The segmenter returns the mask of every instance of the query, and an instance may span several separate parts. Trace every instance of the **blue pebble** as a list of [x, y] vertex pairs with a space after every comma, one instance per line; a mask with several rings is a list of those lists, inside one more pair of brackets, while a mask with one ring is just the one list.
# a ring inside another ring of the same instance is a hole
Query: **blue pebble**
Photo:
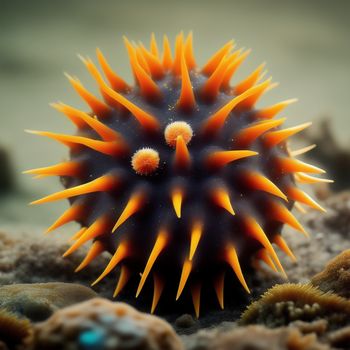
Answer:
[[81, 349], [84, 350], [100, 350], [104, 349], [105, 337], [105, 333], [103, 330], [97, 329], [93, 329], [95, 330], [88, 330], [81, 333], [79, 337], [79, 344]]

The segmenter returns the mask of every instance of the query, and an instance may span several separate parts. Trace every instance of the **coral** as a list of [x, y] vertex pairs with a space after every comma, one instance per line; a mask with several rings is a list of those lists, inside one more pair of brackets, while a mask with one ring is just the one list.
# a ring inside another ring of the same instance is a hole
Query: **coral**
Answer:
[[297, 156], [308, 151], [310, 147], [294, 151], [289, 150], [286, 143], [288, 138], [308, 127], [310, 122], [289, 128], [279, 129], [286, 119], [272, 119], [294, 100], [283, 101], [272, 106], [258, 109], [254, 106], [262, 95], [274, 86], [270, 78], [261, 82], [264, 68], [262, 64], [244, 80], [230, 87], [230, 80], [250, 51], [235, 50], [232, 40], [214, 54], [202, 68], [198, 69], [193, 54], [191, 33], [185, 40], [181, 33], [176, 39], [174, 59], [166, 36], [162, 57], [153, 36], [150, 51], [141, 44], [137, 46], [125, 40], [136, 82], [135, 88], [130, 86], [112, 70], [100, 50], [96, 52], [108, 85], [91, 59], [81, 59], [99, 86], [104, 101], [90, 93], [79, 80], [67, 75], [74, 88], [90, 107], [92, 111], [87, 113], [61, 103], [52, 105], [68, 117], [77, 127], [77, 134], [72, 136], [43, 131], [29, 131], [50, 138], [69, 146], [70, 160], [52, 166], [26, 171], [39, 176], [59, 175], [66, 189], [33, 202], [39, 204], [67, 198], [72, 206], [47, 230], [52, 230], [70, 221], [78, 221], [82, 227], [73, 237], [74, 242], [63, 256], [68, 256], [88, 241], [93, 240], [91, 248], [77, 270], [81, 270], [104, 251], [109, 251], [113, 256], [94, 284], [99, 282], [118, 266], [121, 272], [114, 296], [118, 295], [130, 278], [138, 281], [136, 298], [148, 281], [148, 276], [153, 272], [154, 288], [151, 312], [155, 310], [163, 290], [167, 290], [166, 303], [181, 296], [185, 286], [189, 285], [196, 315], [199, 316], [202, 285], [214, 285], [220, 307], [224, 308], [224, 277], [235, 275], [246, 291], [250, 292], [245, 277], [252, 259], [256, 268], [262, 262], [285, 274], [272, 242], [294, 258], [281, 234], [282, 225], [286, 224], [306, 235], [306, 231], [290, 211], [295, 201], [324, 212], [324, 208], [296, 186], [296, 182], [307, 183], [330, 182], [305, 173], [322, 174], [324, 170], [298, 160]]
[[312, 284], [317, 287], [321, 290], [325, 292], [331, 291], [345, 298], [350, 299], [350, 250], [346, 250], [337, 256], [328, 263], [324, 270], [319, 273], [312, 278], [311, 281]]
[[157, 317], [141, 313], [125, 303], [114, 303], [104, 299], [96, 298], [58, 311], [46, 321], [39, 324], [35, 325], [35, 349], [39, 350], [44, 349], [56, 350], [61, 349], [79, 350], [84, 349], [89, 350], [94, 349], [105, 350], [110, 349], [127, 350], [179, 350], [183, 349], [181, 342], [169, 324]]
[[2, 286], [0, 288], [0, 307], [20, 315], [24, 316], [33, 321], [41, 321], [47, 318], [55, 311], [61, 308], [96, 297], [96, 293], [89, 288], [78, 284], [62, 283], [54, 283], [22, 284], [17, 284]]
[[27, 349], [30, 344], [31, 344], [33, 336], [33, 330], [29, 320], [24, 318], [20, 318], [16, 315], [4, 309], [0, 309], [0, 349], [7, 350], [7, 349], [12, 350]]
[[331, 350], [327, 345], [323, 345], [317, 341], [315, 335], [303, 335], [296, 329], [284, 327], [272, 330], [261, 326], [250, 326], [246, 327], [241, 327], [223, 332], [214, 331], [200, 332], [195, 336], [184, 338], [188, 350], [209, 350], [213, 349], [218, 350], [299, 350]]
[[328, 293], [324, 293], [311, 285], [293, 284], [289, 284], [276, 285], [266, 292], [259, 300], [252, 303], [241, 316], [240, 324], [264, 324], [270, 327], [276, 327], [290, 324], [292, 322], [298, 320], [310, 322], [319, 319], [323, 319], [327, 320], [330, 328], [345, 325], [350, 322], [350, 301], [334, 294]]

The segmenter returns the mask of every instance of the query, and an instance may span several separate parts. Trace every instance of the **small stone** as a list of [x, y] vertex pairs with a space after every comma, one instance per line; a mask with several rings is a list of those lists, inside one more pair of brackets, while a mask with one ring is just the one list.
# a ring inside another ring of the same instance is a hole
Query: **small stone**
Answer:
[[183, 314], [183, 315], [177, 318], [175, 322], [175, 326], [181, 328], [189, 328], [195, 325], [196, 323], [192, 316], [189, 314]]
[[80, 347], [84, 350], [100, 350], [104, 342], [106, 336], [104, 331], [99, 329], [95, 329], [95, 330], [86, 331], [80, 334], [78, 342]]

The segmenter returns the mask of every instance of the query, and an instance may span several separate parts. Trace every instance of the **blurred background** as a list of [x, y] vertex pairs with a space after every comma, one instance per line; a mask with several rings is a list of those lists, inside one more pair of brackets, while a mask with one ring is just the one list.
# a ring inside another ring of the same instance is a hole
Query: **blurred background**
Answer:
[[[348, 106], [350, 98], [349, 82], [350, 78], [350, 1], [308, 0], [291, 0], [285, 1], [261, 0], [169, 1], [65, 0], [57, 1], [35, 0], [30, 1], [0, 0], [0, 183], [0, 230], [17, 225], [28, 229], [28, 225], [45, 226], [53, 221], [67, 205], [63, 202], [39, 207], [29, 207], [26, 202], [61, 189], [58, 179], [33, 180], [21, 174], [23, 170], [57, 163], [66, 156], [67, 150], [53, 141], [24, 133], [24, 128], [73, 133], [73, 126], [47, 104], [59, 100], [77, 107], [85, 107], [63, 75], [64, 71], [78, 76], [87, 87], [96, 93], [96, 88], [76, 54], [88, 55], [95, 60], [95, 47], [101, 48], [114, 68], [131, 82], [131, 74], [122, 38], [124, 34], [132, 40], [140, 40], [148, 44], [151, 31], [160, 40], [165, 32], [172, 40], [180, 30], [188, 31], [193, 30], [195, 53], [199, 64], [204, 63], [207, 58], [229, 39], [234, 38], [239, 46], [253, 49], [249, 58], [236, 76], [236, 82], [262, 62], [266, 61], [269, 72], [280, 85], [265, 96], [260, 105], [267, 105], [289, 98], [298, 97], [300, 102], [289, 107], [286, 114], [289, 126], [311, 120], [316, 126], [324, 118], [329, 120], [331, 130], [318, 137], [322, 148], [328, 155], [328, 162], [332, 157], [335, 147], [339, 146], [348, 162], [350, 116]], [[331, 161], [344, 164], [342, 158]]]

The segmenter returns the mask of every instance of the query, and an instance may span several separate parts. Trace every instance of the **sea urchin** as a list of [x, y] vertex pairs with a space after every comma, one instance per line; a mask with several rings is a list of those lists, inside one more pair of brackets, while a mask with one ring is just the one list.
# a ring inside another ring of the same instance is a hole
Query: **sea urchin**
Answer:
[[97, 57], [108, 83], [104, 79], [91, 59], [80, 58], [99, 86], [103, 100], [89, 92], [78, 79], [67, 75], [70, 83], [92, 110], [88, 113], [58, 102], [52, 106], [67, 116], [78, 128], [75, 136], [39, 131], [31, 131], [58, 141], [70, 148], [70, 160], [53, 166], [27, 171], [38, 176], [59, 175], [66, 189], [33, 202], [37, 204], [68, 198], [71, 206], [47, 231], [53, 230], [70, 221], [78, 221], [82, 227], [73, 237], [74, 243], [64, 255], [69, 255], [89, 240], [94, 242], [77, 270], [81, 270], [105, 250], [113, 255], [108, 265], [94, 283], [98, 282], [118, 266], [121, 270], [114, 296], [118, 295], [131, 277], [141, 275], [136, 295], [139, 295], [151, 271], [154, 278], [152, 313], [156, 307], [164, 287], [173, 288], [173, 297], [177, 300], [181, 295], [186, 284], [190, 285], [195, 312], [199, 315], [201, 286], [213, 283], [220, 306], [223, 308], [224, 274], [233, 272], [245, 289], [250, 292], [244, 277], [245, 267], [252, 262], [263, 261], [276, 271], [284, 272], [272, 243], [278, 246], [294, 260], [293, 254], [280, 234], [282, 226], [286, 224], [305, 234], [305, 230], [290, 211], [295, 201], [323, 210], [316, 202], [296, 186], [296, 182], [309, 183], [327, 181], [307, 174], [312, 173], [321, 174], [323, 170], [293, 158], [310, 148], [291, 152], [287, 150], [286, 139], [307, 127], [308, 123], [285, 129], [278, 128], [286, 119], [272, 119], [294, 100], [288, 100], [259, 110], [254, 107], [260, 96], [274, 86], [270, 78], [262, 81], [264, 65], [260, 66], [241, 82], [231, 86], [231, 78], [250, 52], [235, 49], [231, 40], [214, 54], [201, 69], [197, 68], [192, 49], [192, 34], [185, 39], [181, 33], [176, 39], [174, 59], [166, 35], [162, 55], [152, 34], [150, 49], [125, 41], [136, 83], [135, 87], [130, 86], [112, 70], [101, 51], [97, 49]]

